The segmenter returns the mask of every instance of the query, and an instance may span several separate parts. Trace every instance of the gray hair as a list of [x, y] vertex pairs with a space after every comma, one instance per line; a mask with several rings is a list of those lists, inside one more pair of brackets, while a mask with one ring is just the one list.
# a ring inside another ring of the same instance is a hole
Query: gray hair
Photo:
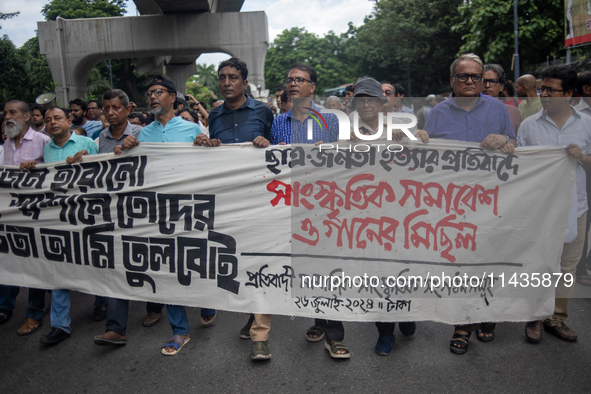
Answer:
[[123, 106], [126, 107], [129, 105], [129, 98], [125, 92], [120, 89], [111, 89], [104, 93], [103, 98], [103, 104], [105, 100], [110, 100], [115, 98], [119, 98]]
[[24, 114], [29, 113], [31, 112], [30, 108], [28, 104], [22, 101], [18, 100], [11, 100], [5, 104], [5, 106], [9, 104], [16, 104], [19, 110]]
[[464, 60], [470, 60], [475, 62], [479, 64], [482, 70], [484, 70], [484, 65], [480, 57], [475, 54], [471, 53], [466, 53], [468, 54], [463, 54], [456, 59], [454, 61], [451, 65], [450, 68], [450, 73], [452, 77], [456, 74], [456, 70], [459, 63]]
[[492, 71], [496, 73], [500, 84], [505, 84], [506, 80], [505, 77], [505, 73], [503, 67], [499, 64], [486, 64], [484, 67], [484, 71]]

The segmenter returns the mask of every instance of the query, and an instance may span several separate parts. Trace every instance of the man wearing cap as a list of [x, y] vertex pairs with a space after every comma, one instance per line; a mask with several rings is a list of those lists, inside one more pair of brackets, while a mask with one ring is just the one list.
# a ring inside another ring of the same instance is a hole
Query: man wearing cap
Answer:
[[[177, 104], [177, 88], [171, 80], [162, 76], [156, 76], [149, 84], [146, 93], [152, 112], [155, 116], [155, 121], [141, 130], [137, 138], [132, 135], [126, 137], [121, 146], [115, 147], [115, 154], [119, 154], [123, 150], [131, 149], [143, 142], [195, 142], [202, 129], [195, 123], [186, 121], [174, 114]], [[190, 341], [188, 319], [184, 306], [174, 305], [167, 305], [167, 315], [173, 331], [173, 337], [162, 347], [161, 354], [169, 356], [176, 355], [186, 343]], [[100, 345], [126, 345], [125, 327], [120, 327], [118, 333], [113, 329], [109, 330], [104, 334], [94, 338], [95, 344]]]

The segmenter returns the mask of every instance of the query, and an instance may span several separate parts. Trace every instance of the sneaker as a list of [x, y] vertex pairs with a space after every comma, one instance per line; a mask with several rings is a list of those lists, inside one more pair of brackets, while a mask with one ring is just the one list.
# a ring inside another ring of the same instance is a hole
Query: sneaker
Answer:
[[395, 339], [394, 335], [390, 335], [392, 336], [379, 337], [375, 347], [375, 352], [379, 355], [386, 356], [390, 355], [393, 349], [393, 346]]
[[254, 341], [253, 344], [253, 348], [251, 358], [254, 360], [266, 360], [271, 358], [271, 355], [268, 343], [268, 341]]
[[245, 339], [250, 339], [250, 329], [254, 321], [254, 314], [250, 314], [249, 319], [245, 326], [241, 329], [239, 334], [240, 338]]

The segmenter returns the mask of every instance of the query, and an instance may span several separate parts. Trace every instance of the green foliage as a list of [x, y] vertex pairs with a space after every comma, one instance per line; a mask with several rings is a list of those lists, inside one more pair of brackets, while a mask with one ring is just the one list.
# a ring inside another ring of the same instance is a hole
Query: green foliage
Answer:
[[452, 32], [448, 26], [459, 16], [457, 8], [464, 0], [383, 0], [376, 3], [373, 13], [365, 19], [364, 24], [354, 31], [349, 31], [356, 36], [347, 49], [348, 59], [355, 59], [352, 63], [358, 76], [368, 75], [379, 80], [388, 80], [394, 83], [399, 83], [406, 87], [408, 96], [408, 73], [410, 69], [412, 88], [412, 95], [417, 97], [449, 90], [449, 67], [462, 43], [460, 34]]
[[218, 78], [217, 73], [217, 67], [214, 65], [198, 64], [197, 66], [198, 72], [196, 76], [190, 78], [190, 82], [193, 82], [205, 87], [217, 97], [220, 97], [219, 88]]
[[[21, 13], [18, 11], [11, 13], [4, 13], [0, 12], [0, 20], [5, 20], [10, 19], [19, 15]], [[1, 30], [1, 25], [0, 28]]]
[[215, 93], [208, 87], [203, 85], [198, 82], [198, 77], [193, 76], [189, 80], [186, 85], [186, 92], [194, 96], [198, 100], [206, 102], [208, 106], [212, 98], [218, 98], [219, 96]]
[[29, 76], [27, 71], [29, 68], [26, 61], [18, 53], [18, 51], [6, 34], [0, 40], [0, 86], [1, 90], [0, 98], [3, 103], [12, 99], [17, 99], [25, 101], [29, 99], [29, 93], [28, 89], [29, 83]]
[[273, 42], [268, 49], [265, 62], [265, 83], [267, 88], [273, 91], [278, 85], [282, 85], [288, 70], [293, 63], [300, 62], [314, 67], [318, 75], [318, 83], [316, 89], [316, 96], [323, 96], [323, 90], [354, 81], [354, 75], [351, 70], [347, 57], [343, 51], [347, 38], [346, 34], [338, 37], [332, 31], [320, 39], [316, 34], [308, 32], [303, 28], [294, 27], [289, 30], [284, 30]]
[[124, 14], [126, 9], [124, 0], [52, 0], [42, 7], [41, 12], [48, 21], [54, 21], [59, 16], [65, 19], [91, 18], [121, 16]]
[[[460, 48], [459, 53], [473, 52], [481, 56], [486, 63], [500, 63], [509, 72], [514, 51], [514, 33], [513, 0], [473, 0], [459, 6], [460, 19], [452, 26], [452, 30], [463, 34], [464, 43]], [[520, 58], [522, 66], [521, 71], [529, 69], [532, 65], [546, 61], [546, 56], [559, 56], [563, 53], [564, 37], [564, 2], [553, 0], [518, 0], [518, 29]]]
[[45, 60], [45, 56], [40, 53], [39, 47], [38, 36], [35, 36], [23, 44], [18, 50], [18, 54], [26, 62], [29, 79], [29, 87], [31, 95], [28, 101], [32, 101], [40, 94], [50, 92], [55, 93], [55, 86], [49, 66]]
[[101, 75], [100, 70], [95, 66], [91, 71], [89, 76], [87, 82], [88, 95], [96, 98], [97, 96], [100, 97], [107, 91], [111, 89], [110, 81], [106, 79]]

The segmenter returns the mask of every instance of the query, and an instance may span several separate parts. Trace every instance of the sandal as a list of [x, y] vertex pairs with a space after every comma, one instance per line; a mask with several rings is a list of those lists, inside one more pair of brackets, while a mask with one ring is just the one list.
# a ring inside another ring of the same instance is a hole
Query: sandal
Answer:
[[[490, 341], [494, 340], [494, 330], [490, 330], [478, 329], [477, 332], [477, 338], [479, 341], [486, 342], [490, 342]], [[491, 334], [488, 336], [486, 336], [486, 334]]]
[[315, 325], [309, 328], [306, 333], [306, 340], [310, 342], [317, 342], [322, 340], [325, 336], [324, 330], [323, 327]]
[[578, 283], [585, 286], [591, 286], [591, 276], [587, 275], [580, 275], [582, 276], [577, 276], [576, 281]]
[[455, 331], [450, 341], [450, 352], [457, 354], [463, 354], [467, 352], [469, 343], [468, 342], [472, 332], [465, 334], [460, 334]]
[[[162, 354], [168, 356], [173, 356], [180, 352], [180, 351], [184, 345], [190, 341], [190, 337], [184, 338], [179, 335], [175, 335], [171, 337], [171, 338], [163, 347], [161, 351]], [[169, 352], [164, 349], [168, 347], [171, 347], [175, 349], [173, 352]]]
[[215, 319], [217, 315], [217, 313], [215, 309], [201, 309], [201, 315], [200, 320], [203, 326], [204, 325], [210, 325]]
[[[341, 359], [350, 358], [350, 353], [348, 348], [343, 342], [339, 341], [335, 341], [331, 343], [327, 341], [325, 343], [325, 347], [329, 352], [331, 357], [337, 359]], [[339, 351], [345, 351], [345, 353], [336, 353]]]

